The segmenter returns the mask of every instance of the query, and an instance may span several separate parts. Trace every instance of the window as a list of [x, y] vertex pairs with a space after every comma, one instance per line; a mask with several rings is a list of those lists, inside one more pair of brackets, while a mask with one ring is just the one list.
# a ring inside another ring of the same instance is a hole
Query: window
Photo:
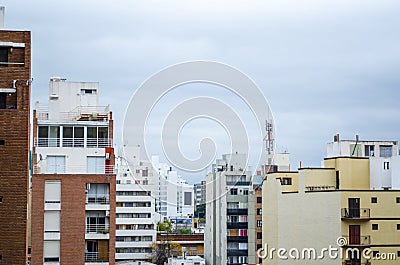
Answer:
[[292, 185], [292, 178], [282, 178], [281, 184], [284, 185]]
[[43, 246], [43, 250], [44, 262], [50, 262], [52, 261], [59, 262], [60, 252], [60, 241], [49, 241], [45, 240]]
[[148, 169], [144, 169], [146, 170], [142, 170], [142, 175], [143, 177], [147, 177], [148, 175]]
[[231, 195], [237, 195], [238, 194], [237, 190], [238, 191], [237, 189], [231, 189], [230, 192]]
[[371, 203], [377, 203], [377, 197], [371, 197]]
[[262, 220], [257, 220], [257, 227], [262, 227]]
[[257, 203], [262, 203], [262, 197], [257, 197]]
[[257, 232], [257, 239], [262, 239], [262, 233], [261, 232]]
[[7, 106], [6, 103], [7, 94], [5, 93], [0, 93], [0, 109], [6, 109]]
[[249, 194], [249, 190], [247, 189], [243, 189], [243, 195], [248, 195]]
[[400, 257], [400, 251], [397, 252], [397, 257]]
[[383, 162], [383, 166], [384, 170], [389, 170], [389, 162]]
[[45, 211], [44, 214], [44, 232], [60, 232], [60, 211]]
[[400, 224], [397, 224], [397, 230], [400, 230]]
[[116, 184], [121, 184], [121, 180], [116, 180]]
[[189, 250], [193, 251], [197, 251], [197, 247], [193, 246], [191, 246], [190, 245]]
[[392, 155], [392, 146], [387, 146], [381, 145], [380, 148], [380, 157], [391, 157]]
[[81, 92], [82, 95], [89, 94], [96, 94], [97, 91], [94, 89], [82, 89]]
[[262, 215], [262, 208], [257, 208], [257, 215]]
[[370, 157], [374, 156], [374, 145], [365, 145], [365, 156]]
[[396, 197], [396, 203], [400, 203], [400, 197]]
[[65, 156], [47, 156], [46, 161], [47, 166], [46, 169], [47, 173], [53, 174], [64, 173], [65, 173]]
[[378, 224], [372, 224], [372, 230], [378, 230]]
[[192, 204], [192, 193], [190, 192], [184, 192], [184, 205], [187, 206], [191, 206]]
[[0, 145], [3, 146], [5, 145], [5, 140], [0, 140]]
[[87, 159], [87, 173], [94, 174], [104, 174], [105, 170], [105, 158], [103, 157], [88, 156]]
[[257, 250], [262, 248], [262, 244], [257, 244]]
[[60, 203], [61, 199], [61, 181], [50, 180], [46, 180], [48, 181], [45, 181], [45, 203]]
[[8, 64], [8, 48], [6, 47], [1, 47], [0, 50], [0, 66], [7, 66]]
[[3, 203], [3, 196], [0, 196], [0, 203]]
[[0, 253], [0, 262], [2, 259], [2, 255]]

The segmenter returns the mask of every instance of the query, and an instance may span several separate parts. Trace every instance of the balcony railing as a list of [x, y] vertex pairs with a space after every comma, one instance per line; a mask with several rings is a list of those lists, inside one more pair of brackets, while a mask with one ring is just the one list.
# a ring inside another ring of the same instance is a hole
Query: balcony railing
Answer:
[[251, 181], [227, 181], [226, 185], [227, 184], [229, 186], [247, 186], [251, 185]]
[[231, 249], [227, 249], [227, 256], [247, 256], [248, 254], [248, 250]]
[[64, 147], [87, 148], [103, 148], [112, 147], [112, 139], [106, 138], [86, 138], [86, 140], [83, 138], [36, 138], [35, 137], [34, 142], [35, 147]]
[[[85, 255], [85, 262], [100, 262], [98, 263], [104, 262], [108, 262], [108, 257], [108, 253], [106, 253], [107, 255], [102, 255], [98, 253], [100, 252], [86, 252]], [[101, 257], [101, 256], [105, 256], [106, 257]]]
[[230, 229], [247, 229], [248, 227], [248, 223], [246, 222], [227, 222], [227, 228]]
[[115, 174], [115, 166], [113, 165], [100, 165], [88, 168], [86, 165], [69, 165], [67, 168], [65, 165], [61, 164], [52, 165], [46, 164], [48, 165], [44, 166], [39, 163], [39, 164], [33, 166], [33, 173], [36, 174]]
[[227, 241], [230, 242], [248, 242], [248, 236], [227, 236]]
[[[70, 111], [66, 112], [60, 112], [57, 120], [62, 121], [77, 121], [81, 120], [88, 121], [108, 121], [110, 117], [109, 112], [109, 106], [79, 106], [74, 109]], [[48, 106], [44, 104], [35, 104], [36, 113], [36, 117], [40, 120], [49, 120], [49, 113]]]
[[363, 219], [367, 220], [370, 219], [370, 209], [368, 208], [342, 208], [341, 211], [341, 218], [344, 219]]
[[86, 233], [103, 234], [108, 234], [109, 232], [109, 224], [87, 224], [86, 227]]
[[344, 236], [342, 237], [346, 239], [345, 244], [345, 246], [350, 247], [361, 247], [370, 246], [371, 244], [370, 235], [365, 235], [363, 236]]
[[248, 215], [248, 209], [236, 208], [234, 209], [227, 209], [227, 215]]
[[351, 260], [347, 260], [345, 261], [341, 264], [346, 265], [370, 265], [371, 263], [367, 261], [365, 262]]
[[86, 197], [86, 204], [108, 204], [110, 203], [109, 196], [108, 194], [92, 194], [94, 195], [88, 194]]

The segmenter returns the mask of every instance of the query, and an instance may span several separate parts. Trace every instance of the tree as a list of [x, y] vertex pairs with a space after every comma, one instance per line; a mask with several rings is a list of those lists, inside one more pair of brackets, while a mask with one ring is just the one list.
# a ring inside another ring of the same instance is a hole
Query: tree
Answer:
[[164, 263], [168, 262], [168, 258], [172, 256], [178, 256], [180, 251], [181, 245], [175, 242], [171, 242], [170, 237], [170, 233], [172, 232], [173, 224], [168, 220], [165, 221], [157, 223], [157, 229], [158, 233], [164, 232], [166, 235], [165, 240], [164, 240], [159, 243], [153, 243], [152, 246], [152, 262], [158, 265], [164, 265]]

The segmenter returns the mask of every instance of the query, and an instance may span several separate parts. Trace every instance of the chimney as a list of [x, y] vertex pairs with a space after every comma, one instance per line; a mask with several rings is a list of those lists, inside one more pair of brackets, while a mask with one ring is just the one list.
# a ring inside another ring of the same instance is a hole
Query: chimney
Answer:
[[339, 133], [338, 133], [334, 135], [334, 142], [339, 142]]
[[4, 29], [4, 22], [5, 8], [4, 6], [0, 6], [0, 29]]
[[355, 137], [356, 137], [356, 142], [360, 141], [359, 140], [359, 135], [357, 133]]

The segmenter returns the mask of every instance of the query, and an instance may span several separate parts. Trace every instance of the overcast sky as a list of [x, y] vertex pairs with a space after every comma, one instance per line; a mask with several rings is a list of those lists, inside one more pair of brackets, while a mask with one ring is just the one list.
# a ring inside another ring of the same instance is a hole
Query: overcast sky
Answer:
[[400, 0], [323, 0], [207, 1], [148, 1], [105, 1], [101, 0], [69, 1], [40, 0], [34, 1], [10, 0], [0, 2], [6, 8], [5, 23], [6, 29], [27, 29], [32, 31], [32, 75], [34, 79], [32, 86], [32, 101], [47, 101], [48, 83], [50, 76], [59, 76], [71, 81], [100, 81], [100, 100], [103, 105], [110, 104], [114, 114], [117, 137], [119, 142], [125, 109], [133, 92], [151, 75], [170, 65], [189, 60], [210, 60], [223, 62], [239, 69], [251, 77], [259, 86], [266, 96], [275, 117], [278, 151], [287, 150], [291, 155], [292, 169], [296, 169], [301, 159], [304, 166], [319, 166], [326, 151], [326, 143], [332, 140], [335, 133], [340, 133], [342, 139], [354, 137], [355, 133], [359, 133], [362, 140], [398, 140], [400, 129], [399, 117], [400, 71]]

